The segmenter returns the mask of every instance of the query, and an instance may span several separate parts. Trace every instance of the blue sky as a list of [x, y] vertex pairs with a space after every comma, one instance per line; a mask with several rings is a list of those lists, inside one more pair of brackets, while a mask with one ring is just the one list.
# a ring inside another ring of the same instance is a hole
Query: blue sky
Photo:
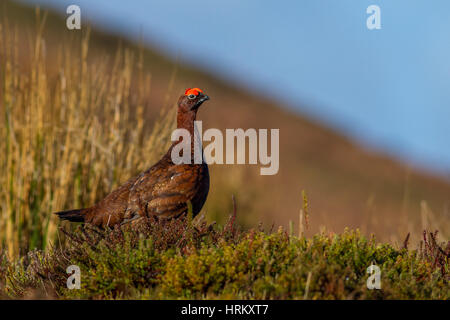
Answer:
[[[29, 2], [51, 5], [64, 11], [69, 4], [78, 4], [81, 8], [82, 20], [88, 19], [103, 27], [137, 39], [141, 33], [150, 44], [156, 45], [170, 55], [197, 65], [233, 81], [282, 100], [293, 108], [338, 130], [364, 145], [374, 147], [406, 161], [449, 176], [450, 168], [450, 32], [450, 0], [400, 0], [310, 0], [284, 1], [236, 0], [221, 1], [201, 0], [184, 1], [178, 0], [139, 1], [135, 0], [23, 0]], [[381, 30], [368, 30], [366, 26], [366, 9], [371, 3], [381, 7]]]

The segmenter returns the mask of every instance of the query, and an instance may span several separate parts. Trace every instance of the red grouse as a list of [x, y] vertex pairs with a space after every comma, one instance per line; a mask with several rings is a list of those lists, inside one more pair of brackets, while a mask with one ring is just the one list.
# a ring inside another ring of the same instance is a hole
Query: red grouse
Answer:
[[182, 143], [182, 139], [173, 143], [165, 155], [154, 165], [136, 177], [132, 178], [112, 192], [94, 206], [88, 208], [65, 211], [56, 213], [61, 219], [76, 222], [83, 222], [103, 227], [112, 226], [146, 216], [154, 216], [162, 218], [175, 218], [187, 212], [189, 201], [192, 205], [192, 211], [194, 216], [198, 214], [206, 200], [209, 189], [209, 173], [207, 164], [202, 160], [200, 164], [194, 163], [194, 123], [198, 109], [203, 102], [210, 99], [199, 88], [185, 90], [185, 94], [178, 99], [177, 124], [177, 129], [185, 129], [190, 133], [191, 141], [191, 162], [176, 164], [172, 161], [172, 150], [178, 143]]

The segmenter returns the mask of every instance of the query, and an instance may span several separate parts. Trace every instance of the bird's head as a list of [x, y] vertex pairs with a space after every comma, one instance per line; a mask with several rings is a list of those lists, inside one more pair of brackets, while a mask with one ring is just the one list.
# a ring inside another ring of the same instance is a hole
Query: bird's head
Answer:
[[196, 111], [204, 101], [209, 100], [208, 96], [204, 94], [202, 90], [198, 88], [190, 88], [186, 89], [185, 94], [180, 97], [178, 101], [178, 107], [179, 111], [184, 112], [182, 113]]

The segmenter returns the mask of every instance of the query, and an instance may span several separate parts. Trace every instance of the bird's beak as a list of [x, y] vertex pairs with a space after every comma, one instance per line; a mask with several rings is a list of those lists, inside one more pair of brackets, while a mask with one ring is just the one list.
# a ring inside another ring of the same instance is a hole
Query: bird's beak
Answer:
[[202, 95], [198, 101], [191, 109], [191, 110], [195, 110], [199, 108], [202, 103], [210, 99], [209, 96], [202, 94]]
[[209, 100], [210, 100], [209, 96], [205, 95], [203, 95], [202, 98], [201, 97], [199, 101], [202, 102]]

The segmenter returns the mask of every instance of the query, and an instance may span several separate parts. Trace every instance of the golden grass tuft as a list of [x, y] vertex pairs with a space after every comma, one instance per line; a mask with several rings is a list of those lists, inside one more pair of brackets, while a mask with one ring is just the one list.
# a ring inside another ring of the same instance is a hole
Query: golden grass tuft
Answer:
[[55, 239], [58, 221], [52, 212], [91, 205], [115, 187], [156, 160], [169, 143], [170, 132], [174, 125], [174, 108], [162, 108], [159, 117], [154, 123], [152, 131], [146, 130], [143, 116], [150, 93], [151, 76], [143, 71], [142, 54], [119, 46], [113, 57], [105, 53], [101, 59], [89, 55], [89, 30], [85, 32], [75, 45], [71, 42], [61, 43], [58, 48], [51, 48], [55, 58], [49, 59], [43, 32], [45, 20], [37, 11], [37, 29], [29, 41], [4, 19], [0, 23], [0, 135], [0, 239], [10, 256], [17, 256], [33, 248], [44, 248]]

